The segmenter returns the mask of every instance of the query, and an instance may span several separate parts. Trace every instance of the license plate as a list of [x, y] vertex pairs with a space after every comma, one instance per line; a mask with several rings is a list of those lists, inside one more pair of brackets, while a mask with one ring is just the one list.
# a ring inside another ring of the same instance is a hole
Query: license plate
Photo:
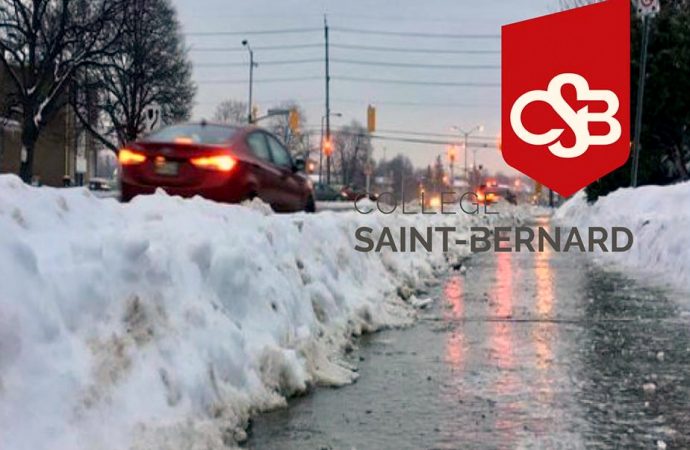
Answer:
[[179, 165], [177, 162], [162, 160], [155, 160], [155, 172], [160, 175], [169, 176], [174, 176], [178, 175]]

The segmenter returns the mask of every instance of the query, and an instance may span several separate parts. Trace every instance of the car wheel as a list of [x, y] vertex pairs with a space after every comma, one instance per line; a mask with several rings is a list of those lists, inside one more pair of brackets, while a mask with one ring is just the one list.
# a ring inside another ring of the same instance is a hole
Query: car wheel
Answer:
[[315, 203], [313, 196], [310, 195], [307, 200], [305, 207], [305, 211], [308, 213], [314, 213], [316, 212], [316, 208]]

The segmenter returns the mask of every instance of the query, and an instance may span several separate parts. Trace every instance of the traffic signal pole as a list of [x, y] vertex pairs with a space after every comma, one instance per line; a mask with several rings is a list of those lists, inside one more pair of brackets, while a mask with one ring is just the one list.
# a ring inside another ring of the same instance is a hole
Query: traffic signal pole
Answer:
[[[330, 83], [329, 60], [329, 29], [326, 16], [324, 16], [324, 26], [325, 48], [325, 99], [326, 115], [325, 113], [326, 121], [326, 141], [330, 143], [331, 141], [330, 116], [331, 116], [330, 109]], [[326, 182], [329, 186], [331, 182], [331, 150], [326, 155], [326, 163], [327, 167], [326, 174]], [[321, 146], [325, 145], [322, 141]]]
[[635, 124], [633, 150], [633, 157], [631, 179], [631, 187], [638, 187], [638, 177], [640, 150], [641, 133], [643, 109], [644, 93], [646, 74], [647, 57], [648, 53], [648, 45], [650, 29], [649, 24], [651, 16], [646, 14], [643, 18], [643, 34], [641, 47], [640, 66], [640, 70], [637, 91], [637, 98]]

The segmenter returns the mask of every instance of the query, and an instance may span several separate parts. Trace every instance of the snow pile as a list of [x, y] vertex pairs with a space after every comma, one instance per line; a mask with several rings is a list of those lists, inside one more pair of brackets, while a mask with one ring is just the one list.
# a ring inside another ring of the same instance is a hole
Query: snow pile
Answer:
[[214, 449], [241, 440], [250, 414], [285, 404], [285, 398], [318, 383], [335, 384], [351, 382], [357, 374], [339, 359], [354, 334], [411, 322], [414, 307], [403, 300], [448, 265], [444, 254], [357, 253], [354, 232], [360, 225], [373, 227], [423, 225], [420, 221], [467, 226], [499, 220], [515, 220], [515, 209], [496, 217], [365, 215], [349, 212], [327, 212], [315, 215], [275, 215], [258, 203], [246, 207], [216, 204], [200, 199], [185, 200], [160, 194], [122, 205], [111, 199], [99, 199], [82, 189], [30, 188], [13, 176], [0, 176], [0, 424], [0, 449]]
[[606, 257], [611, 258], [618, 263], [657, 274], [683, 288], [690, 288], [690, 182], [671, 186], [647, 186], [634, 189], [620, 189], [600, 199], [592, 205], [587, 204], [584, 192], [580, 192], [557, 210], [554, 219], [563, 224], [581, 227], [593, 226], [614, 227], [628, 227], [633, 233], [635, 242], [630, 251], [622, 253], [607, 253]]

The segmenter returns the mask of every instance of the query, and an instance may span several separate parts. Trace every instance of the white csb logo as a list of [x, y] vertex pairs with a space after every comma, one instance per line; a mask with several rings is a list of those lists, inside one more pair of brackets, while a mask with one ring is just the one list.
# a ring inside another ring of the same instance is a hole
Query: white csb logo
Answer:
[[[537, 90], [528, 92], [521, 96], [514, 104], [511, 111], [510, 119], [512, 127], [517, 136], [530, 145], [539, 146], [550, 144], [548, 148], [553, 155], [562, 158], [576, 158], [582, 155], [593, 145], [610, 145], [619, 140], [622, 134], [621, 123], [613, 116], [619, 111], [620, 101], [614, 92], [607, 90], [590, 90], [587, 80], [580, 75], [572, 73], [563, 73], [553, 78], [549, 84], [547, 91]], [[527, 130], [522, 122], [522, 112], [529, 104], [539, 101], [544, 102], [550, 105], [553, 109], [573, 131], [576, 139], [574, 145], [569, 148], [564, 147], [559, 139], [565, 129], [553, 129], [543, 134], [535, 134]], [[575, 112], [562, 97], [561, 88], [567, 84], [572, 85], [576, 88], [577, 100], [590, 101], [599, 101], [607, 103], [607, 111], [599, 113], [589, 113], [589, 105]], [[610, 131], [605, 135], [590, 135], [589, 126], [592, 122], [607, 123]]]

